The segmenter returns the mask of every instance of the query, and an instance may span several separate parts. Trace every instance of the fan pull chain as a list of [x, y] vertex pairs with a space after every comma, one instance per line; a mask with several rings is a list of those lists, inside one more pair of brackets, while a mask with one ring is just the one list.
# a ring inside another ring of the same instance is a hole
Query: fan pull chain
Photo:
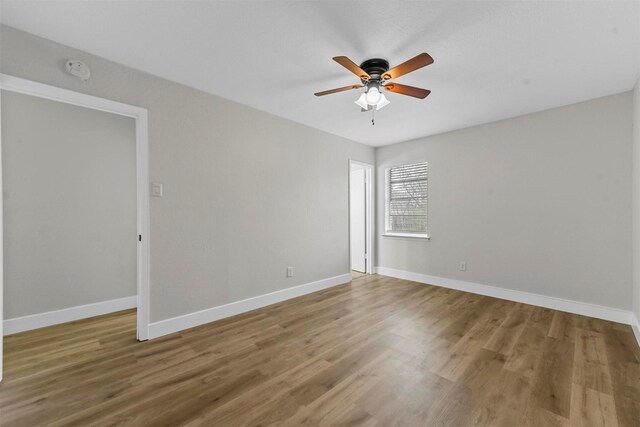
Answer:
[[372, 109], [372, 118], [371, 123], [372, 121], [372, 126], [376, 125], [375, 124], [375, 105]]

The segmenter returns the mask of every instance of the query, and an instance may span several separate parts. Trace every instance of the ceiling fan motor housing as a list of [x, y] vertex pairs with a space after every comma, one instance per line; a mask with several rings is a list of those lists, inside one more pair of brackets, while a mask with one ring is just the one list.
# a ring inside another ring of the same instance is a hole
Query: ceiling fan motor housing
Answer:
[[[364, 61], [360, 66], [360, 68], [369, 74], [372, 78], [368, 81], [377, 81], [379, 82], [383, 80], [383, 76], [389, 69], [389, 62], [386, 60], [378, 58], [374, 58]], [[365, 85], [367, 81], [361, 79]]]

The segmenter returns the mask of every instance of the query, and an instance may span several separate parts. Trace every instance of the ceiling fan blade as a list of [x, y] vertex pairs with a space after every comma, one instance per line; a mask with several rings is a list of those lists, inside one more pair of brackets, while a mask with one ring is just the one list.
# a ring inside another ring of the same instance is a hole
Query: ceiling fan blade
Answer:
[[411, 86], [394, 83], [388, 83], [382, 87], [386, 88], [385, 89], [392, 92], [410, 96], [417, 98], [424, 99], [429, 95], [431, 91], [424, 89]]
[[394, 79], [428, 65], [432, 64], [434, 61], [430, 55], [426, 53], [421, 53], [413, 58], [389, 70], [383, 74], [382, 79], [387, 80]]
[[367, 82], [371, 78], [369, 74], [363, 70], [356, 64], [351, 60], [345, 56], [337, 56], [332, 59], [350, 71], [361, 79]]
[[364, 86], [362, 85], [350, 85], [344, 87], [333, 89], [315, 93], [314, 95], [317, 96], [322, 96], [335, 93], [351, 90], [361, 88]]

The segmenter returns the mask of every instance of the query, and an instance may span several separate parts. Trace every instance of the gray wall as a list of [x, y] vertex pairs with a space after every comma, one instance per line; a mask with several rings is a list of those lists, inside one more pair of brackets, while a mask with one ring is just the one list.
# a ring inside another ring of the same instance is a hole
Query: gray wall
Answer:
[[634, 87], [633, 96], [633, 194], [633, 311], [636, 317], [636, 321], [640, 321], [640, 78]]
[[2, 91], [2, 138], [4, 203], [5, 319], [136, 295], [136, 203], [135, 124], [133, 119], [34, 97]]
[[[0, 72], [146, 108], [149, 112], [150, 152], [150, 180], [165, 183], [165, 197], [150, 199], [151, 315], [152, 322], [349, 272], [348, 223], [348, 158], [373, 163], [375, 154], [372, 148], [282, 119], [221, 98], [152, 76], [89, 54], [5, 26], [0, 29]], [[85, 83], [65, 74], [63, 61], [69, 58], [82, 59], [92, 68], [92, 78]], [[287, 265], [295, 267], [295, 277], [285, 278]]]
[[[380, 148], [377, 152], [377, 265], [401, 270], [524, 291], [629, 310], [631, 306], [632, 280], [631, 237], [632, 93], [616, 95], [511, 119]], [[381, 237], [384, 226], [384, 169], [389, 166], [423, 159], [429, 162], [429, 241]], [[459, 261], [467, 261], [467, 272], [458, 271]]]
[[[156, 321], [348, 272], [348, 158], [373, 163], [377, 156], [377, 265], [626, 309], [631, 307], [632, 280], [631, 235], [631, 95], [627, 93], [521, 117], [381, 148], [377, 150], [319, 131], [6, 27], [0, 27], [0, 72], [147, 108], [150, 125], [150, 180], [165, 183], [165, 198], [151, 198], [151, 321]], [[385, 167], [421, 158], [430, 161], [429, 218], [431, 241], [383, 238], [383, 172]], [[63, 60], [77, 57], [92, 66], [92, 78], [86, 83], [65, 74]], [[295, 266], [295, 278], [285, 278], [285, 266]], [[458, 261], [467, 261], [468, 272], [457, 271]]]

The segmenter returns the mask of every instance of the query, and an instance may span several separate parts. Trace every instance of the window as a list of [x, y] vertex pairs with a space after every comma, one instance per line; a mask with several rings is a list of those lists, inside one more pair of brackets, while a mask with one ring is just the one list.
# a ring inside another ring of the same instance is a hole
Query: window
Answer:
[[388, 168], [386, 172], [386, 234], [416, 237], [427, 237], [427, 161]]

